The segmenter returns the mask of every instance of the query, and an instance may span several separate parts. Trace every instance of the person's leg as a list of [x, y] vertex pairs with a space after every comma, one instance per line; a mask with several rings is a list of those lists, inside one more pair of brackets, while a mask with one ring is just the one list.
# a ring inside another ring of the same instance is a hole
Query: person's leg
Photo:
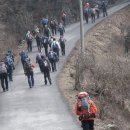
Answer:
[[54, 63], [52, 59], [51, 64], [53, 73], [54, 71]]
[[89, 125], [88, 121], [84, 120], [82, 121], [81, 121], [83, 129], [84, 130], [89, 130]]
[[31, 78], [32, 86], [34, 86], [34, 74], [32, 70], [31, 74]]
[[6, 85], [6, 89], [8, 92], [8, 76], [6, 72], [4, 75], [5, 85]]
[[63, 55], [65, 55], [65, 45], [63, 48]]
[[57, 71], [56, 66], [56, 61], [53, 61], [54, 70]]
[[29, 87], [31, 88], [32, 87], [31, 80], [31, 76], [29, 72], [27, 75]]
[[47, 84], [47, 78], [46, 80], [47, 76], [46, 71], [45, 69], [43, 73], [44, 75], [44, 80], [46, 86]]
[[13, 77], [12, 79], [13, 75], [13, 70], [12, 65], [9, 69], [9, 80], [12, 81], [13, 81]]
[[29, 41], [27, 41], [27, 49], [29, 53]]
[[89, 125], [89, 130], [94, 130], [94, 120], [90, 120], [88, 121]]
[[4, 81], [4, 76], [3, 75], [5, 74], [1, 74], [1, 86], [3, 90], [3, 92], [5, 92]]
[[47, 77], [51, 86], [52, 82], [51, 84], [50, 72], [49, 69], [45, 72], [47, 72]]
[[32, 53], [32, 41], [30, 41], [30, 50]]

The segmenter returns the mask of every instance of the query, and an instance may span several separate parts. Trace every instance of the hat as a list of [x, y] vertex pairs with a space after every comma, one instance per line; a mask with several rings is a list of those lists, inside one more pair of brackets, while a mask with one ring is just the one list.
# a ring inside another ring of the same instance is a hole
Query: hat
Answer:
[[78, 98], [81, 99], [81, 98], [89, 96], [90, 95], [86, 92], [81, 92], [78, 94]]

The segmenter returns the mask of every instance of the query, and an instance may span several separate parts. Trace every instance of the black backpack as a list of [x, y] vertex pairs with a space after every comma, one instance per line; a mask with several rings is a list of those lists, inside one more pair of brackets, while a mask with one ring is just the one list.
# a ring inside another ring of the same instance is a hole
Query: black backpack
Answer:
[[26, 61], [24, 65], [24, 69], [28, 72], [32, 71], [32, 66], [30, 61]]

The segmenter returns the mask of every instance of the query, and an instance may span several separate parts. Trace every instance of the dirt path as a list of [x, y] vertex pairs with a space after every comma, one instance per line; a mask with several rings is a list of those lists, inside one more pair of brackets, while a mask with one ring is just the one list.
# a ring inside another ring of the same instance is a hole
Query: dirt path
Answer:
[[[67, 27], [66, 30], [65, 38], [67, 39], [67, 43], [66, 48], [67, 52], [65, 57], [60, 57], [60, 61], [58, 65], [58, 71], [54, 73], [51, 73], [52, 81], [52, 86], [48, 85], [49, 86], [44, 86], [44, 83], [43, 76], [40, 72], [40, 71], [37, 65], [35, 69], [34, 68], [35, 74], [35, 88], [31, 89], [29, 89], [26, 78], [24, 75], [21, 64], [20, 62], [15, 71], [14, 78], [14, 82], [10, 84], [10, 88], [8, 92], [4, 93], [0, 93], [0, 130], [54, 130], [81, 130], [80, 126], [76, 123], [76, 121], [71, 114], [57, 86], [56, 82], [56, 78], [58, 74], [62, 68], [67, 59], [67, 58], [74, 47], [76, 43], [80, 36], [79, 29], [79, 23], [76, 23], [72, 25]], [[108, 13], [110, 15], [128, 5], [130, 3], [126, 3], [117, 6], [110, 9]], [[37, 51], [36, 45], [34, 41], [33, 52], [29, 54], [29, 58], [30, 56], [32, 60], [35, 64], [35, 58]], [[102, 19], [97, 20], [95, 24], [92, 24], [84, 25], [85, 32], [86, 32], [96, 24], [100, 22], [104, 18], [100, 18]]]

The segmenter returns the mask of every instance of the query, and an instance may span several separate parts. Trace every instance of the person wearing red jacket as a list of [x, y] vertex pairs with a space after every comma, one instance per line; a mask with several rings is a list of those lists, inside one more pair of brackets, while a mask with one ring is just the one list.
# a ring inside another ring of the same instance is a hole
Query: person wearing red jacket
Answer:
[[[95, 104], [90, 98], [88, 93], [84, 92], [80, 92], [78, 95], [78, 98], [75, 109], [76, 115], [80, 116], [79, 117], [79, 121], [80, 119], [83, 129], [84, 130], [94, 130], [94, 121], [97, 110], [97, 108]], [[86, 108], [87, 106], [87, 110]]]

